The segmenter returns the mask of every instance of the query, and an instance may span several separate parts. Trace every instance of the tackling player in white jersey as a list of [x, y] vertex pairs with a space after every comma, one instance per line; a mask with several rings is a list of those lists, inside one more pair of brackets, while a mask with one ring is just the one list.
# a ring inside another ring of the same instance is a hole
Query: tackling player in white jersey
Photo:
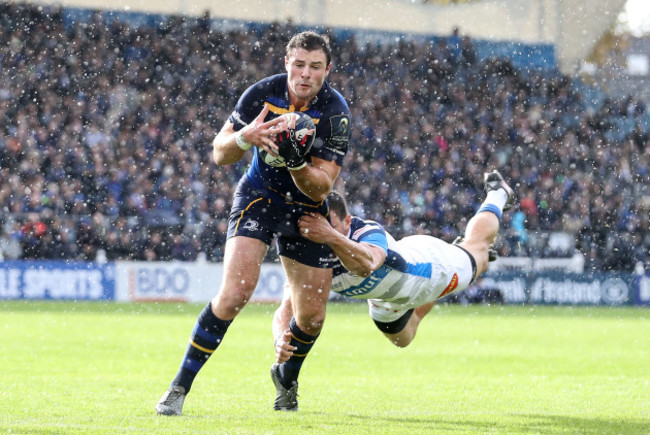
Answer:
[[[371, 318], [390, 341], [401, 348], [412, 342], [421, 319], [430, 311], [436, 300], [452, 292], [465, 289], [487, 269], [492, 245], [496, 239], [503, 211], [509, 209], [513, 202], [513, 192], [498, 171], [485, 174], [484, 179], [487, 196], [479, 209], [468, 223], [463, 238], [451, 244], [434, 237], [422, 235], [409, 236], [397, 241], [378, 223], [349, 215], [345, 201], [338, 193], [332, 192], [328, 198], [331, 226], [323, 215], [315, 213], [302, 217], [299, 222], [301, 234], [313, 242], [327, 244], [339, 258], [339, 264], [334, 268], [332, 290], [348, 297], [367, 299]], [[282, 362], [291, 356], [294, 349], [289, 343], [291, 335], [287, 328], [291, 313], [290, 293], [285, 292], [285, 297], [275, 314], [273, 328], [277, 361]]]

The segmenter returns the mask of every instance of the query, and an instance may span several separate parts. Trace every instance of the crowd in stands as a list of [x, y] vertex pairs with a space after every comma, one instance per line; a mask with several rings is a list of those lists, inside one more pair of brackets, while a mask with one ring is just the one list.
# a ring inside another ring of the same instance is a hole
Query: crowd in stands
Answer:
[[[266, 75], [283, 71], [284, 44], [297, 29], [290, 23], [260, 26], [258, 30], [212, 28], [209, 16], [193, 19], [173, 16], [159, 25], [134, 25], [118, 20], [107, 20], [99, 11], [86, 21], [65, 22], [63, 9], [7, 3], [0, 5], [0, 248], [4, 259], [96, 260], [99, 252], [109, 260], [194, 260], [201, 254], [211, 261], [221, 260], [232, 193], [248, 162], [218, 168], [211, 160], [211, 143], [244, 89]], [[432, 41], [398, 40], [392, 43], [360, 43], [353, 37], [339, 38], [330, 29], [335, 61], [328, 81], [348, 99], [353, 117], [351, 148], [335, 188], [346, 193], [353, 213], [379, 221], [396, 237], [423, 232], [451, 241], [460, 233], [483, 199], [482, 173], [497, 167], [518, 191], [519, 207], [505, 215], [497, 248], [502, 256], [528, 255], [550, 256], [567, 254], [543, 242], [542, 235], [565, 234], [586, 257], [587, 270], [631, 270], [636, 262], [650, 259], [650, 151], [647, 106], [631, 97], [592, 99], [585, 86], [553, 69], [515, 68], [507, 58], [478, 58], [470, 38], [457, 35]]]

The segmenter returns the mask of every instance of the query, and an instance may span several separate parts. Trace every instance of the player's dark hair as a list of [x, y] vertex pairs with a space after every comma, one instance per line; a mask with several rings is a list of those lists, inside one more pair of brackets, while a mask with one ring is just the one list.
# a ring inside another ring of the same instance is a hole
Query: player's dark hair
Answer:
[[326, 54], [327, 67], [331, 62], [331, 50], [329, 38], [312, 31], [304, 31], [293, 36], [286, 46], [286, 56], [289, 57], [293, 48], [301, 48], [310, 51], [321, 50]]
[[332, 211], [336, 213], [336, 214], [339, 219], [343, 219], [348, 213], [348, 209], [346, 201], [343, 196], [339, 193], [335, 191], [331, 191], [327, 198], [327, 200], [330, 212]]

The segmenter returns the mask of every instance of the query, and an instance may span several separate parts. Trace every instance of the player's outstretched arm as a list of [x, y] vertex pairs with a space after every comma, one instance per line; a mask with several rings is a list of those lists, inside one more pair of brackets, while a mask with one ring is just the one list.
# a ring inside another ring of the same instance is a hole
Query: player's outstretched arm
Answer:
[[227, 165], [235, 163], [241, 159], [246, 151], [252, 146], [256, 146], [265, 150], [274, 156], [277, 156], [278, 147], [273, 141], [271, 136], [275, 135], [278, 131], [276, 127], [283, 120], [280, 118], [276, 118], [267, 122], [264, 122], [269, 110], [266, 104], [260, 113], [253, 122], [236, 132], [232, 122], [227, 122], [222, 128], [213, 141], [213, 159], [216, 164], [221, 165]]
[[317, 213], [311, 213], [300, 218], [299, 223], [300, 234], [304, 237], [314, 242], [327, 244], [332, 249], [346, 269], [355, 274], [361, 276], [366, 277], [376, 270], [384, 263], [386, 256], [386, 252], [381, 247], [364, 242], [357, 243], [334, 229], [329, 223], [325, 217]]

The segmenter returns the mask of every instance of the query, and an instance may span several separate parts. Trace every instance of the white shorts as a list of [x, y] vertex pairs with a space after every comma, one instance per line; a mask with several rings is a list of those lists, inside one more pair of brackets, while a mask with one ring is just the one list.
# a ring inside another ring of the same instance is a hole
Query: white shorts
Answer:
[[472, 282], [474, 272], [472, 260], [468, 252], [456, 245], [452, 245], [434, 237], [421, 235], [406, 237], [398, 242], [402, 251], [412, 256], [411, 261], [421, 264], [427, 263], [431, 264], [431, 278], [427, 277], [404, 274], [402, 287], [397, 298], [390, 301], [375, 299], [368, 299], [370, 316], [377, 321], [385, 323], [395, 321], [404, 315], [408, 310], [436, 300], [448, 294], [465, 289]]

